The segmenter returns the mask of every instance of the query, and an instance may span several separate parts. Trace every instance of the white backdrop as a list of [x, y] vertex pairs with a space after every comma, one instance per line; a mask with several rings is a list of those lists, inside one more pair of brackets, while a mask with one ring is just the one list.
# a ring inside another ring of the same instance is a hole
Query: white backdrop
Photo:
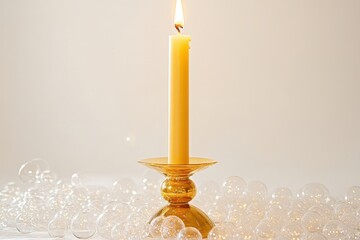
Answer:
[[[360, 184], [360, 0], [326, 0], [310, 1], [296, 0], [250, 1], [228, 0], [186, 0], [185, 4], [185, 33], [192, 36], [190, 77], [191, 95], [191, 152], [193, 156], [209, 157], [219, 161], [218, 165], [199, 174], [199, 178], [219, 180], [231, 175], [240, 175], [247, 181], [262, 180], [272, 189], [283, 185], [297, 190], [308, 182], [323, 182], [334, 195], [343, 194], [348, 186]], [[78, 171], [103, 175], [140, 176], [144, 170], [136, 161], [150, 157], [167, 155], [167, 113], [168, 35], [176, 33], [173, 27], [173, 0], [61, 0], [0, 0], [0, 184], [16, 179], [17, 170], [23, 162], [39, 156], [47, 159], [54, 170], [64, 177]]]

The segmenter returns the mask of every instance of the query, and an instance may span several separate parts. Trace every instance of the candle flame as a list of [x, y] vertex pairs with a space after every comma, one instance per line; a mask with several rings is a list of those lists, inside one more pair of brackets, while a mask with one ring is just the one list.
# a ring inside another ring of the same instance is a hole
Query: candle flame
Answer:
[[174, 21], [175, 27], [180, 34], [180, 28], [182, 29], [184, 26], [184, 21], [183, 12], [182, 1], [180, 0], [176, 0], [176, 5], [175, 16]]

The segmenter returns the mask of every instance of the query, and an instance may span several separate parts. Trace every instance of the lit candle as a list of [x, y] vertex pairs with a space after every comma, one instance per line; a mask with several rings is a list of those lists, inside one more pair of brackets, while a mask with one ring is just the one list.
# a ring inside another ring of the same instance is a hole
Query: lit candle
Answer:
[[176, 5], [175, 19], [174, 24], [179, 34], [170, 36], [169, 41], [169, 131], [168, 160], [170, 164], [189, 164], [189, 48], [190, 36], [182, 35], [180, 30], [184, 27], [183, 13], [181, 0], [177, 0]]

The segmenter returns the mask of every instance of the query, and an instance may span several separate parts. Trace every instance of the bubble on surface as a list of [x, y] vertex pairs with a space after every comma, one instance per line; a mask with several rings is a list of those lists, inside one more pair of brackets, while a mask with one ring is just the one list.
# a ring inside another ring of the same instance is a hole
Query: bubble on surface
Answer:
[[353, 186], [349, 188], [348, 188], [345, 195], [345, 201], [351, 205], [352, 207], [356, 208], [360, 207], [360, 186]]
[[226, 178], [222, 185], [221, 191], [223, 196], [227, 198], [231, 201], [236, 199], [242, 196], [244, 191], [246, 188], [246, 183], [243, 178], [242, 178], [238, 176], [232, 176], [227, 178]]
[[318, 232], [322, 230], [323, 224], [323, 219], [320, 213], [319, 213], [315, 211], [309, 211], [305, 213], [301, 220], [303, 227], [309, 232]]
[[80, 239], [86, 239], [91, 237], [95, 234], [96, 230], [96, 216], [92, 213], [88, 211], [81, 211], [75, 216], [71, 222], [71, 231], [74, 236]]
[[185, 226], [183, 222], [179, 217], [175, 216], [167, 216], [163, 221], [161, 225], [160, 231], [163, 238], [176, 238], [179, 233]]
[[214, 226], [208, 234], [208, 240], [228, 240], [228, 239], [232, 240], [234, 237], [234, 229], [225, 224], [221, 224]]
[[177, 237], [177, 240], [202, 240], [202, 236], [198, 229], [191, 227], [186, 227], [180, 231]]
[[23, 183], [31, 183], [36, 181], [39, 176], [41, 172], [41, 167], [38, 159], [34, 159], [32, 160], [27, 162], [22, 165], [19, 170], [18, 175], [20, 179]]
[[326, 224], [323, 228], [323, 234], [329, 239], [335, 239], [339, 240], [346, 239], [347, 234], [348, 234], [346, 226], [340, 221], [338, 220], [332, 220], [326, 223]]
[[128, 240], [128, 238], [129, 238], [126, 230], [127, 226], [127, 223], [125, 221], [115, 224], [111, 231], [111, 239], [118, 240]]
[[55, 215], [55, 217], [49, 222], [48, 229], [48, 233], [50, 237], [57, 238], [62, 238], [66, 235], [68, 226], [68, 221], [61, 211]]
[[24, 233], [30, 233], [34, 231], [34, 227], [31, 221], [32, 216], [28, 213], [22, 213], [17, 216], [15, 221], [16, 225], [16, 228], [19, 232]]
[[160, 238], [161, 236], [161, 226], [165, 218], [166, 217], [161, 216], [157, 216], [150, 222], [149, 231], [150, 235], [154, 238]]
[[132, 196], [136, 194], [136, 188], [137, 188], [135, 183], [132, 179], [128, 178], [123, 178], [116, 180], [113, 184], [113, 192], [114, 196], [117, 201], [128, 202], [130, 202]]

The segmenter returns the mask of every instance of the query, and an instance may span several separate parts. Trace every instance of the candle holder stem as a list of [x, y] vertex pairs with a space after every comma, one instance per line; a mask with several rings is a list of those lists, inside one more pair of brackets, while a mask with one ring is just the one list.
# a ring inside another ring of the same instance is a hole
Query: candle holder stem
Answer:
[[186, 227], [193, 227], [198, 229], [202, 235], [203, 238], [206, 238], [209, 232], [214, 226], [214, 224], [208, 216], [203, 211], [188, 203], [196, 196], [196, 187], [194, 182], [190, 178], [194, 173], [210, 166], [216, 163], [216, 161], [202, 158], [190, 158], [189, 164], [168, 164], [167, 158], [154, 158], [141, 161], [139, 162], [165, 175], [165, 180], [161, 186], [161, 193], [165, 200], [170, 203], [157, 212], [150, 220], [151, 221], [158, 216], [165, 216], [163, 217], [174, 215], [182, 219]]

